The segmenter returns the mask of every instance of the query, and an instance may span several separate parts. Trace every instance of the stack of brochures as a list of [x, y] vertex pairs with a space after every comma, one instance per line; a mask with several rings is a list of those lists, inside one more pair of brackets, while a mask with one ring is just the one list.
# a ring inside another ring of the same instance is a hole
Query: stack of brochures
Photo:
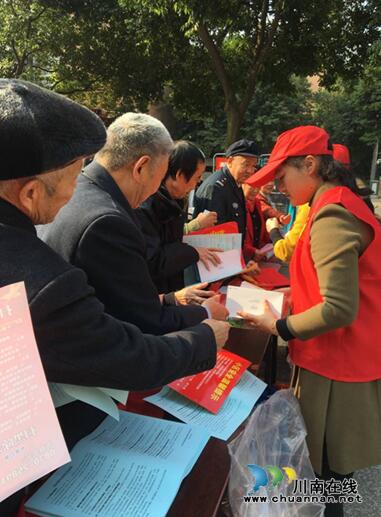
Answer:
[[190, 400], [166, 386], [157, 394], [147, 397], [145, 400], [161, 408], [174, 416], [184, 422], [202, 427], [209, 435], [223, 440], [227, 440], [250, 414], [255, 404], [265, 389], [266, 384], [255, 376], [247, 371], [245, 371], [240, 379], [216, 414], [212, 414], [210, 411]]
[[27, 510], [44, 517], [87, 517], [91, 516], [104, 517], [165, 517], [176, 495], [182, 481], [190, 472], [209, 439], [209, 433], [198, 427], [120, 411], [119, 421], [109, 417], [92, 433], [77, 444], [71, 452], [72, 462], [56, 471], [47, 481], [26, 503]]

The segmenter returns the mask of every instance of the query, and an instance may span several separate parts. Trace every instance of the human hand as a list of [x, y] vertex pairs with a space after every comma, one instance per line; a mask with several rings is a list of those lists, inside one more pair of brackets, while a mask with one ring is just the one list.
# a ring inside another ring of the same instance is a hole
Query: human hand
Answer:
[[192, 286], [186, 287], [180, 290], [175, 292], [175, 296], [177, 303], [182, 305], [201, 304], [207, 299], [215, 296], [215, 292], [211, 291], [203, 290], [208, 286], [208, 282], [203, 282]]
[[202, 212], [198, 214], [199, 215], [195, 218], [199, 224], [199, 228], [202, 229], [210, 227], [215, 225], [217, 221], [217, 212], [211, 211], [210, 212], [206, 211], [207, 212]]
[[221, 259], [220, 258], [217, 254], [217, 252], [221, 252], [224, 250], [217, 248], [213, 248], [198, 247], [194, 248], [196, 249], [199, 255], [199, 259], [205, 266], [208, 271], [209, 271], [209, 266], [210, 264], [214, 266], [216, 266], [221, 263]]
[[279, 316], [272, 310], [271, 306], [266, 299], [263, 303], [263, 307], [264, 311], [262, 315], [255, 316], [249, 313], [242, 311], [237, 311], [237, 315], [241, 316], [249, 325], [257, 329], [267, 333], [272, 334], [278, 335], [276, 327], [276, 322]]
[[251, 260], [247, 263], [246, 267], [241, 273], [248, 275], [256, 275], [260, 273], [261, 271], [260, 267], [256, 261], [255, 260]]
[[216, 320], [225, 321], [229, 314], [229, 312], [226, 307], [219, 302], [220, 298], [220, 295], [215, 295], [202, 303], [202, 306], [207, 307], [209, 311], [210, 317]]
[[225, 344], [228, 338], [229, 334], [230, 327], [229, 323], [223, 321], [219, 321], [212, 319], [207, 319], [202, 322], [207, 324], [213, 331], [216, 342], [217, 347], [217, 351], [221, 350]]
[[[253, 258], [255, 263], [257, 263], [263, 261], [267, 261], [267, 258], [266, 253], [258, 252], [260, 251], [255, 251]], [[258, 264], [257, 265], [259, 268]]]
[[275, 218], [270, 218], [266, 220], [266, 229], [269, 233], [275, 228], [279, 228], [280, 226], [280, 224], [277, 218], [273, 217]]
[[279, 222], [283, 225], [287, 225], [291, 220], [291, 215], [289, 214], [282, 214], [279, 218]]

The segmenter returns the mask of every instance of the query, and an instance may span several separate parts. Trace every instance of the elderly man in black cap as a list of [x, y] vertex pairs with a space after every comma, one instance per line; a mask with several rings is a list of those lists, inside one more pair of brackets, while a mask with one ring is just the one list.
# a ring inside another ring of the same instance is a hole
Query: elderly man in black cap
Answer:
[[244, 196], [241, 185], [256, 171], [259, 153], [257, 146], [253, 141], [242, 139], [230, 145], [226, 151], [227, 163], [219, 170], [209, 176], [200, 186], [197, 190], [194, 197], [194, 217], [205, 210], [217, 212], [217, 224], [233, 221], [237, 222], [239, 231], [244, 237], [246, 229], [246, 205]]
[[[24, 280], [26, 288], [37, 344], [48, 381], [81, 385], [140, 390], [162, 385], [177, 378], [196, 373], [215, 366], [216, 349], [222, 347], [228, 335], [228, 323], [209, 320], [183, 331], [161, 337], [145, 335], [135, 326], [115, 319], [105, 313], [103, 305], [98, 301], [83, 272], [67, 263], [36, 236], [35, 224], [44, 224], [52, 221], [60, 209], [71, 197], [84, 158], [98, 151], [105, 144], [106, 134], [103, 124], [95, 114], [64, 97], [23, 81], [1, 79], [0, 84], [0, 149], [2, 164], [0, 171], [0, 260], [1, 268], [0, 287]], [[89, 405], [76, 401], [56, 409], [69, 449], [79, 439], [93, 430], [106, 415]], [[2, 517], [13, 515], [17, 509], [20, 493], [0, 503], [0, 513]]]

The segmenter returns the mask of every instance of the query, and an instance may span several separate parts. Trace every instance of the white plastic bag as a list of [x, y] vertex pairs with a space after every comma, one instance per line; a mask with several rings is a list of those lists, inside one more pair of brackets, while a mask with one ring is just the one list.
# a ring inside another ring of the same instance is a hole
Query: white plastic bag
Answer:
[[[321, 517], [324, 511], [324, 504], [308, 501], [304, 496], [311, 497], [309, 482], [304, 480], [314, 480], [315, 476], [309, 459], [309, 455], [305, 439], [306, 433], [305, 425], [296, 399], [291, 390], [279, 390], [266, 401], [258, 406], [248, 421], [243, 433], [228, 445], [231, 458], [231, 468], [229, 484], [229, 501], [234, 517]], [[266, 502], [259, 502], [256, 496], [265, 497]], [[298, 501], [297, 496], [302, 498], [303, 502]], [[315, 502], [317, 496], [313, 494], [315, 499], [309, 499]], [[281, 494], [286, 500], [280, 500]], [[295, 473], [298, 481], [294, 481]]]

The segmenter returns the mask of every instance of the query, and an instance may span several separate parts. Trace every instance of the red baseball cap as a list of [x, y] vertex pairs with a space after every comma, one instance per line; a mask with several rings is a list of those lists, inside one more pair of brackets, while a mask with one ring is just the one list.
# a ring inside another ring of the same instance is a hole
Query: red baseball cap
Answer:
[[333, 156], [334, 160], [335, 160], [342, 163], [346, 168], [350, 168], [350, 153], [348, 147], [342, 144], [333, 144]]
[[246, 182], [248, 185], [259, 187], [264, 185], [273, 180], [277, 170], [289, 157], [311, 155], [333, 155], [332, 145], [330, 142], [328, 133], [324, 130], [316, 126], [299, 126], [282, 133], [277, 139], [268, 161], [265, 166], [251, 176]]

